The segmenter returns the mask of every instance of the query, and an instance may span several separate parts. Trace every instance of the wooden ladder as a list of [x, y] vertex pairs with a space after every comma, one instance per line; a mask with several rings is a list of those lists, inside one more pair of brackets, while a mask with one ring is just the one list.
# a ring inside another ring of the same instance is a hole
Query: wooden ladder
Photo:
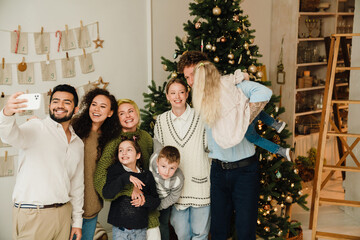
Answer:
[[[360, 104], [360, 100], [333, 100], [333, 93], [335, 82], [335, 75], [337, 71], [341, 71], [360, 70], [360, 67], [338, 67], [337, 64], [341, 38], [347, 38], [355, 36], [360, 36], [360, 33], [355, 33], [353, 34], [334, 34], [331, 36], [331, 40], [324, 94], [323, 108], [322, 112], [318, 145], [315, 170], [314, 185], [312, 195], [309, 229], [312, 229], [312, 240], [320, 238], [331, 239], [360, 239], [360, 236], [355, 236], [317, 231], [317, 224], [320, 204], [345, 206], [360, 207], [360, 201], [351, 201], [347, 200], [326, 198], [320, 197], [320, 192], [336, 170], [344, 172], [348, 171], [355, 172], [360, 172], [360, 164], [354, 153], [352, 151], [360, 140], [360, 134], [354, 134], [342, 132], [342, 130], [331, 117], [332, 106], [340, 104]], [[327, 136], [336, 136], [345, 148], [344, 154], [335, 165], [324, 165], [325, 147]], [[347, 156], [351, 156], [357, 167], [350, 167], [342, 166]], [[352, 137], [356, 139], [351, 146], [347, 145], [346, 137]], [[323, 170], [331, 170], [326, 177], [322, 182], [322, 174]], [[330, 125], [333, 130], [330, 130]]]

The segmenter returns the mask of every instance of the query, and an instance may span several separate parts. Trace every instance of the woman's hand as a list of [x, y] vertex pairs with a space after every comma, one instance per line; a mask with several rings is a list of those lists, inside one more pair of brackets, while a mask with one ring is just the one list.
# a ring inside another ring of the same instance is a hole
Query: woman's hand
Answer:
[[130, 179], [130, 182], [134, 184], [134, 186], [141, 190], [142, 190], [142, 186], [146, 186], [145, 185], [142, 181], [135, 177], [131, 175], [129, 181]]
[[145, 203], [145, 198], [143, 192], [136, 187], [134, 187], [133, 190], [131, 197], [132, 199], [131, 204], [136, 207], [139, 207], [144, 205]]

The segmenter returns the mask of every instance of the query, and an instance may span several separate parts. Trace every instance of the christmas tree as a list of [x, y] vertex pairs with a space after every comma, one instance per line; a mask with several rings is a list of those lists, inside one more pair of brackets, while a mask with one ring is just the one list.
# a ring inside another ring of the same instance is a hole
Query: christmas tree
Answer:
[[[257, 58], [261, 57], [255, 42], [254, 30], [250, 29], [250, 23], [240, 7], [240, 0], [197, 0], [189, 5], [190, 13], [195, 19], [184, 24], [185, 37], [176, 37], [177, 48], [174, 54], [174, 61], [162, 57], [163, 68], [170, 73], [168, 78], [184, 78], [177, 71], [177, 58], [186, 51], [195, 50], [205, 52], [210, 60], [214, 63], [222, 74], [229, 74], [238, 69], [249, 73], [251, 80], [270, 86], [270, 82], [262, 82], [263, 72]], [[279, 155], [272, 154], [261, 148], [256, 148], [260, 161], [261, 187], [259, 203], [257, 235], [264, 239], [285, 239], [290, 234], [297, 235], [296, 230], [301, 223], [291, 223], [287, 213], [292, 204], [296, 203], [306, 209], [306, 195], [302, 194], [301, 180], [298, 174], [298, 170], [292, 162], [287, 161]], [[171, 106], [167, 103], [164, 90], [167, 82], [158, 88], [153, 81], [149, 93], [144, 93], [145, 109], [141, 109], [142, 121], [141, 128], [152, 134], [157, 115], [169, 110]], [[279, 134], [272, 128], [258, 122], [257, 130], [260, 135], [284, 147], [288, 147], [285, 140], [291, 133], [286, 129]], [[278, 118], [286, 109], [277, 106], [280, 96], [273, 96], [264, 110], [274, 118]]]

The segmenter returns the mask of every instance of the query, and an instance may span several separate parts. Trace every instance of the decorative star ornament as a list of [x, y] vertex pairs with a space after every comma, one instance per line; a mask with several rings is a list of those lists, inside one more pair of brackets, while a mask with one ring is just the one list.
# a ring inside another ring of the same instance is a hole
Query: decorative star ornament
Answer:
[[93, 84], [94, 87], [99, 87], [102, 83], [103, 85], [102, 89], [106, 89], [106, 88], [109, 84], [109, 82], [104, 82], [102, 78], [103, 77], [99, 77], [99, 79], [95, 82]]
[[95, 43], [95, 49], [97, 49], [99, 47], [103, 48], [103, 45], [102, 45], [104, 41], [105, 40], [101, 40], [99, 37], [95, 40], [92, 41]]

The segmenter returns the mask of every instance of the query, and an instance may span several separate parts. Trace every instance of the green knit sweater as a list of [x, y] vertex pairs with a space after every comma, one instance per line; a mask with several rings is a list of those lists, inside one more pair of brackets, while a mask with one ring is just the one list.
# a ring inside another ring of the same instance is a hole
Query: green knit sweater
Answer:
[[[138, 138], [137, 142], [140, 145], [144, 167], [147, 170], [149, 170], [149, 160], [151, 155], [153, 151], [153, 141], [150, 135], [146, 132], [142, 130], [138, 129], [134, 132], [121, 132], [120, 136], [116, 138], [111, 141], [106, 145], [98, 162], [97, 165], [94, 178], [94, 185], [96, 190], [103, 199], [102, 190], [105, 184], [107, 175], [107, 171], [108, 167], [114, 163], [114, 159], [117, 153], [118, 147], [124, 137], [127, 139], [132, 139], [134, 135]], [[159, 226], [159, 221], [158, 219], [159, 215], [159, 211], [152, 211], [149, 215], [149, 228], [151, 228]], [[131, 196], [133, 188], [133, 184], [128, 184], [123, 191], [118, 194], [114, 199], [104, 199], [110, 201], [111, 201], [117, 198], [122, 195]]]

